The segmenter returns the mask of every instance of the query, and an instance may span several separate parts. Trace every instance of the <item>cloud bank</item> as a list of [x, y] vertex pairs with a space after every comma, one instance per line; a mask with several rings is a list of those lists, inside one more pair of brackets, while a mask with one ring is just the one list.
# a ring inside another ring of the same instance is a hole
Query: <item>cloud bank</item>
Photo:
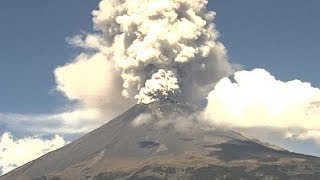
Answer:
[[22, 139], [16, 139], [9, 133], [4, 133], [0, 138], [0, 175], [8, 172], [26, 163], [43, 155], [44, 154], [57, 149], [63, 146], [67, 143], [61, 136], [56, 135], [51, 139], [47, 140], [37, 137], [30, 137]]
[[320, 89], [312, 87], [310, 83], [303, 82], [296, 80], [285, 82], [278, 80], [268, 72], [262, 69], [257, 69], [250, 71], [239, 71], [234, 74], [234, 82], [229, 78], [224, 78], [217, 83], [214, 90], [209, 93], [208, 98], [208, 104], [204, 112], [204, 116], [211, 123], [232, 128], [248, 129], [257, 128], [263, 128], [278, 129], [282, 134], [284, 138], [294, 138], [300, 140], [313, 139], [320, 140]]
[[72, 134], [83, 134], [88, 132], [92, 130], [105, 123], [103, 119], [109, 116], [102, 114], [100, 110], [94, 109], [77, 109], [59, 113], [51, 114], [22, 114], [4, 113], [0, 113], [0, 125], [1, 127], [0, 132], [5, 133], [3, 132], [9, 131], [15, 134], [23, 135], [44, 134], [56, 134], [56, 133], [65, 135]]

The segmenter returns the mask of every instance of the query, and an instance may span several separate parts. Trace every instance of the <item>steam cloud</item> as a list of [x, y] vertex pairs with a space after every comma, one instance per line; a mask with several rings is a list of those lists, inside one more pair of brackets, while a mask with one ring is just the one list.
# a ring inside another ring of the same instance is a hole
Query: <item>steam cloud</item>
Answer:
[[201, 0], [190, 1], [186, 0], [101, 0], [98, 10], [93, 11], [93, 22], [96, 33], [81, 35], [72, 38], [68, 41], [75, 46], [84, 48], [85, 52], [80, 55], [70, 63], [57, 69], [55, 73], [57, 85], [57, 89], [73, 100], [77, 100], [90, 107], [94, 106], [108, 108], [108, 101], [112, 103], [130, 101], [116, 107], [123, 107], [131, 103], [141, 103], [148, 104], [152, 102], [170, 98], [179, 101], [197, 102], [200, 98], [205, 98], [208, 92], [213, 89], [215, 83], [221, 78], [232, 73], [232, 67], [227, 61], [225, 47], [217, 41], [218, 33], [214, 27], [213, 21], [215, 13], [206, 10], [207, 0]]

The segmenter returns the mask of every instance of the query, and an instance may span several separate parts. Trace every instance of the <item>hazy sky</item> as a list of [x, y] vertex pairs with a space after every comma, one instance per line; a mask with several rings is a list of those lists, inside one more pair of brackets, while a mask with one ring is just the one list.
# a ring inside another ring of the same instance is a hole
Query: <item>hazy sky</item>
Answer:
[[[7, 138], [8, 142], [14, 145], [23, 144], [30, 146], [30, 142], [22, 140], [13, 140], [8, 133], [17, 138], [21, 138], [39, 133], [46, 139], [54, 134], [59, 134], [67, 141], [77, 138], [79, 134], [86, 132], [105, 122], [101, 121], [89, 121], [100, 115], [93, 111], [83, 111], [69, 112], [61, 110], [70, 105], [70, 101], [54, 90], [55, 86], [53, 71], [73, 59], [79, 54], [80, 50], [67, 44], [66, 38], [86, 32], [92, 32], [91, 11], [97, 8], [99, 0], [82, 1], [78, 0], [58, 0], [50, 1], [36, 0], [30, 1], [20, 0], [16, 1], [8, 0], [2, 0], [0, 4], [0, 148], [7, 145], [1, 142], [1, 138]], [[238, 64], [245, 70], [251, 70], [255, 68], [264, 68], [277, 78], [285, 82], [295, 79], [311, 83], [313, 87], [320, 88], [319, 54], [320, 50], [320, 20], [320, 0], [267, 0], [263, 1], [251, 0], [242, 1], [236, 0], [210, 0], [208, 9], [217, 12], [216, 18], [214, 22], [221, 35], [220, 40], [227, 48], [230, 62]], [[319, 140], [318, 144], [307, 138], [298, 141], [283, 139], [276, 139], [272, 142], [293, 151], [316, 155], [320, 156]], [[47, 142], [60, 145], [65, 143], [59, 135]], [[47, 133], [46, 128], [52, 130], [64, 123], [72, 128], [60, 129]], [[320, 138], [320, 131], [311, 131], [311, 135]], [[46, 149], [47, 143], [43, 143], [39, 149]], [[84, 121], [78, 116], [84, 116], [88, 121]], [[9, 165], [12, 160], [8, 154], [8, 161]], [[0, 155], [0, 175], [2, 165]], [[11, 150], [13, 153], [16, 146], [12, 146]], [[71, 133], [64, 135], [66, 129]], [[306, 96], [301, 92], [300, 97]], [[83, 127], [85, 122], [88, 127]], [[71, 121], [78, 118], [79, 121]]]

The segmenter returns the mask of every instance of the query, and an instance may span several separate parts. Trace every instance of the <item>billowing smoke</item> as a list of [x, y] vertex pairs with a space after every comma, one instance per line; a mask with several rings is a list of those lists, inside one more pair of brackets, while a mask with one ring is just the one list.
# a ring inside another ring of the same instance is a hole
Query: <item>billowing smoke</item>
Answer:
[[175, 75], [172, 71], [166, 71], [162, 69], [159, 70], [159, 71], [152, 75], [151, 79], [148, 79], [145, 84], [145, 88], [144, 86], [140, 91], [139, 93], [140, 94], [135, 97], [139, 99], [139, 103], [149, 104], [157, 100], [157, 101], [161, 101], [162, 98], [167, 98], [171, 95], [173, 95], [179, 93], [179, 84], [178, 80]]
[[81, 53], [73, 62], [69, 63], [62, 67], [58, 67], [55, 71], [56, 82], [58, 83], [57, 90], [63, 92], [65, 96], [74, 101], [78, 101], [75, 106], [69, 109], [75, 109], [73, 114], [77, 114], [82, 115], [76, 112], [83, 112], [94, 111], [96, 112], [101, 115], [97, 118], [98, 120], [105, 119], [111, 119], [116, 116], [130, 106], [132, 103], [122, 97], [120, 92], [121, 90], [121, 79], [111, 63], [103, 53], [96, 53], [92, 55], [85, 53]]
[[80, 101], [87, 107], [97, 106], [108, 110], [108, 102], [112, 102], [112, 106], [123, 107], [131, 103], [142, 103], [147, 104], [165, 99], [170, 99], [181, 101], [195, 102], [202, 98], [205, 98], [208, 92], [213, 89], [214, 83], [221, 78], [231, 73], [232, 69], [227, 60], [225, 47], [217, 39], [219, 35], [212, 22], [216, 13], [206, 11], [207, 0], [201, 0], [101, 0], [98, 10], [93, 11], [93, 22], [96, 33], [80, 35], [69, 39], [70, 43], [85, 50], [82, 54], [70, 63], [55, 70], [56, 81], [58, 85], [57, 89], [62, 92], [70, 99]]
[[[136, 103], [148, 104], [157, 101], [168, 99], [196, 104], [207, 98], [208, 104], [203, 115], [215, 126], [224, 126], [243, 129], [247, 132], [267, 126], [273, 131], [277, 129], [285, 138], [307, 139], [311, 137], [320, 137], [319, 112], [319, 89], [313, 88], [310, 84], [297, 81], [283, 82], [275, 79], [272, 75], [263, 70], [246, 71], [235, 73], [235, 83], [225, 77], [233, 73], [234, 67], [228, 62], [225, 47], [217, 40], [219, 35], [213, 23], [215, 13], [206, 10], [207, 0], [101, 0], [98, 9], [92, 12], [95, 33], [87, 33], [68, 39], [69, 43], [83, 50], [81, 54], [69, 63], [55, 70], [57, 89], [70, 99], [79, 102], [76, 107], [82, 111], [89, 109], [95, 111], [100, 111], [101, 118], [105, 119], [104, 114], [109, 120]], [[142, 124], [149, 118], [142, 118], [135, 123]]]
[[[60, 113], [45, 115], [34, 115], [0, 114], [5, 119], [0, 122], [13, 131], [17, 127], [27, 133], [58, 133], [62, 134], [77, 133], [85, 133], [113, 118], [135, 103], [147, 104], [168, 99], [185, 102], [196, 102], [206, 98], [208, 92], [213, 89], [215, 82], [233, 71], [227, 60], [225, 47], [217, 39], [219, 35], [212, 22], [216, 13], [206, 11], [207, 0], [101, 0], [99, 8], [92, 13], [95, 32], [79, 35], [68, 39], [69, 43], [75, 47], [81, 48], [82, 52], [68, 63], [55, 69], [54, 73], [57, 86], [56, 90], [60, 92], [73, 102]], [[16, 140], [10, 134], [6, 133], [0, 137], [0, 171], [5, 173], [26, 162], [64, 145], [65, 141], [58, 135], [50, 141], [35, 137]], [[148, 121], [148, 115], [142, 115], [134, 124], [139, 125]], [[14, 118], [15, 122], [5, 120]]]

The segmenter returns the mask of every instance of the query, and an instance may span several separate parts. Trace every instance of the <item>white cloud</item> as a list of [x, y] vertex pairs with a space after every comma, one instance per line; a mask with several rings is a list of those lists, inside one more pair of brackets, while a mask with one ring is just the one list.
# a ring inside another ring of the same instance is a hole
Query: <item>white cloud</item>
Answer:
[[278, 129], [283, 132], [289, 132], [291, 136], [299, 140], [314, 139], [320, 139], [320, 107], [318, 102], [320, 102], [320, 89], [312, 87], [310, 83], [303, 82], [296, 80], [285, 82], [278, 80], [265, 70], [261, 69], [256, 69], [252, 71], [240, 71], [235, 73], [234, 78], [236, 82], [232, 82], [228, 77], [220, 80], [213, 91], [208, 94], [208, 105], [204, 113], [205, 116], [212, 124], [232, 127], [236, 128], [247, 129], [259, 127]]
[[9, 131], [15, 134], [20, 134], [24, 135], [29, 134], [52, 134], [56, 133], [63, 134], [81, 134], [86, 133], [109, 121], [113, 116], [109, 117], [108, 114], [104, 114], [100, 109], [88, 109], [77, 109], [54, 114], [26, 114], [0, 113], [0, 124], [4, 129], [5, 131]]
[[304, 141], [312, 139], [315, 140], [316, 143], [320, 144], [320, 130], [305, 130], [307, 131], [303, 131], [299, 133], [294, 132], [290, 131], [288, 131], [285, 135], [286, 138], [289, 139], [293, 139], [301, 141]]
[[47, 140], [36, 137], [29, 137], [21, 139], [14, 139], [10, 133], [4, 133], [0, 138], [0, 170], [4, 174], [18, 167], [49, 152], [57, 149], [67, 144], [61, 136], [56, 135], [51, 139]]

